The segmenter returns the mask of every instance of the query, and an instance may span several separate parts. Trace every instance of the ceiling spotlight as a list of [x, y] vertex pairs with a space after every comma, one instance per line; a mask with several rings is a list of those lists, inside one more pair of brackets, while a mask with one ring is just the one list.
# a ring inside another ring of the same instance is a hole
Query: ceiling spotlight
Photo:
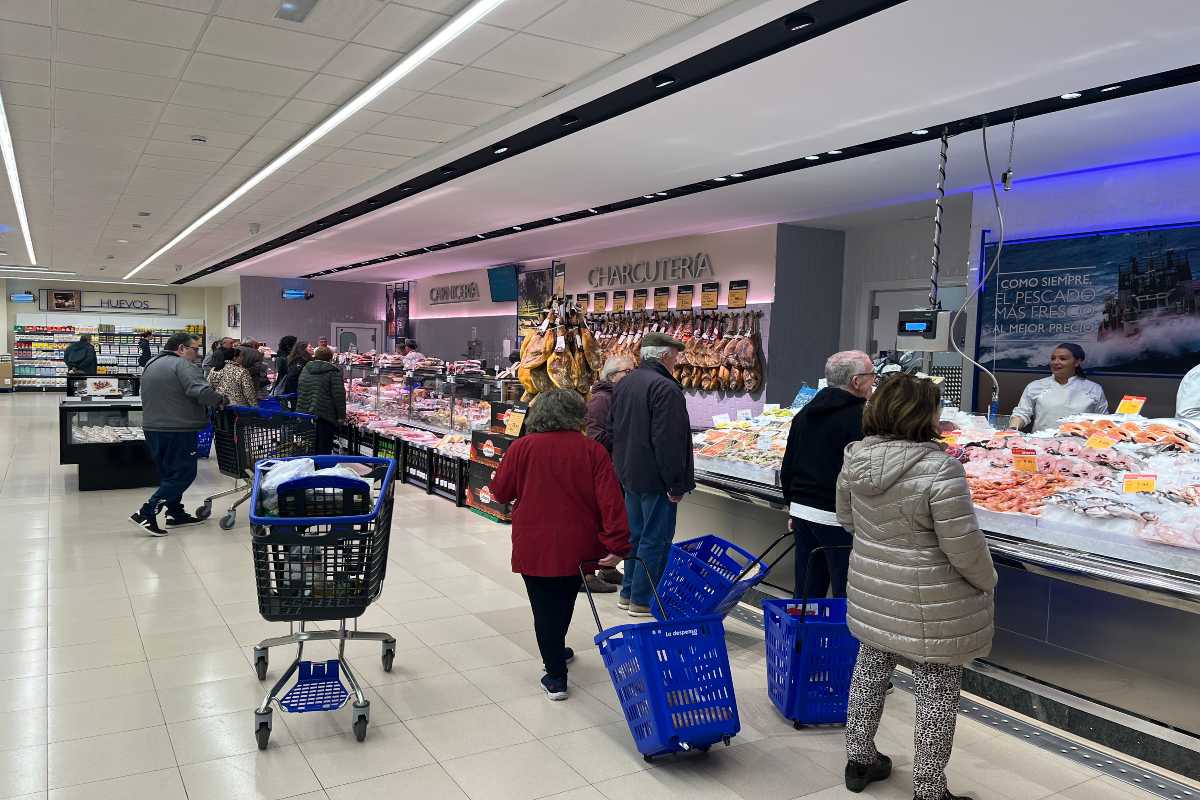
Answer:
[[644, 199], [652, 199], [656, 196], [653, 194], [642, 195]]
[[1110, 92], [1121, 88], [1121, 85], [1113, 85], [1105, 87], [1100, 90], [1102, 92]]
[[826, 153], [829, 155], [838, 155], [842, 154], [843, 151], [834, 149], [836, 150], [831, 150]]
[[512, 226], [513, 231], [520, 231], [524, 229], [520, 226]]
[[138, 213], [137, 211], [137, 216], [142, 217], [147, 217], [151, 216], [151, 212], [145, 211], [139, 211]]
[[144, 226], [138, 223], [133, 223], [132, 225], [131, 223], [131, 228], [136, 229], [142, 229], [143, 227]]
[[477, 234], [477, 238], [479, 239], [483, 239], [486, 238], [486, 235], [481, 233], [482, 234]]
[[657, 75], [653, 76], [651, 80], [655, 88], [665, 88], [676, 83], [676, 79], [672, 76], [666, 73], [662, 73]]
[[9, 252], [6, 250], [0, 250], [0, 256], [8, 256]]
[[580, 122], [579, 117], [573, 114], [563, 114], [558, 117], [559, 123], [564, 127], [572, 126]]
[[918, 129], [911, 131], [912, 135], [923, 136], [921, 135], [926, 135], [930, 132], [926, 129]]
[[785, 17], [784, 22], [788, 30], [793, 32], [798, 31], [815, 24], [815, 19], [811, 15], [797, 12], [789, 15]]
[[657, 191], [656, 196], [663, 197], [667, 196], [667, 192], [658, 192]]
[[452, 166], [445, 166], [439, 169], [441, 174], [445, 175], [449, 175], [455, 173], [455, 168]]
[[554, 222], [560, 222], [562, 221], [561, 217], [555, 216], [551, 218]]
[[712, 180], [719, 182], [723, 182], [727, 180], [727, 177], [723, 176], [719, 176], [721, 177], [716, 177]]
[[509, 151], [510, 148], [506, 146], [499, 146], [494, 149], [493, 152], [496, 155], [501, 155]]
[[206, 136], [199, 134], [195, 134], [190, 137], [190, 142], [198, 144], [205, 144], [208, 140]]
[[1068, 92], [1060, 95], [1060, 99], [1067, 100], [1072, 100], [1080, 98], [1082, 94], [1078, 92]]
[[597, 214], [599, 213], [596, 209], [592, 208], [588, 208], [587, 211], [593, 214]]
[[736, 178], [740, 178], [744, 177], [744, 173], [737, 172], [735, 173], [731, 173], [730, 177]]
[[816, 161], [814, 160], [819, 160], [819, 156], [814, 154], [815, 155], [809, 155], [805, 157], [805, 160]]

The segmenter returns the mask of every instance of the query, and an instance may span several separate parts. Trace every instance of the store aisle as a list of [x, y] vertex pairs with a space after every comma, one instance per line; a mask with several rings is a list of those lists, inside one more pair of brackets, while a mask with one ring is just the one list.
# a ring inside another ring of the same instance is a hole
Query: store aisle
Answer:
[[[399, 643], [394, 672], [381, 671], [377, 645], [354, 645], [354, 663], [370, 686], [371, 728], [362, 745], [348, 732], [349, 712], [292, 716], [277, 711], [270, 750], [257, 752], [250, 711], [266, 687], [254, 677], [250, 646], [281, 629], [258, 618], [245, 523], [226, 535], [211, 522], [158, 540], [139, 533], [125, 520], [145, 491], [76, 493], [74, 468], [57, 465], [57, 395], [0, 397], [0, 678], [0, 798], [72, 800], [230, 800], [238, 798], [362, 799], [380, 797], [651, 800], [668, 797], [836, 800], [853, 797], [840, 786], [844, 744], [840, 730], [795, 732], [774, 713], [765, 691], [761, 640], [752, 629], [731, 623], [730, 645], [744, 730], [731, 748], [649, 767], [636, 753], [591, 640], [592, 619], [581, 600], [570, 641], [580, 655], [570, 671], [574, 694], [565, 704], [543, 698], [530, 616], [519, 580], [508, 571], [508, 529], [406, 487], [397, 490], [389, 572], [382, 599], [361, 621], [363, 627], [392, 631]], [[963, 719], [951, 768], [952, 787], [986, 800], [1130, 800], [1148, 796]], [[891, 697], [879, 744], [898, 764], [894, 779], [861, 797], [910, 798], [912, 698], [899, 691]], [[201, 479], [187, 498], [190, 506], [210, 488], [226, 485], [213, 463], [202, 462]], [[609, 625], [622, 621], [609, 594], [600, 610]], [[277, 677], [283, 653], [273, 659], [271, 675]]]

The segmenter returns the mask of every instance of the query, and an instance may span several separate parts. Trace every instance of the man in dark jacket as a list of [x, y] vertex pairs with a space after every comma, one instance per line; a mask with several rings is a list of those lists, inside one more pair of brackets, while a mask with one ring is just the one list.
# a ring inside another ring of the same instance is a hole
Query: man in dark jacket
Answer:
[[152, 332], [148, 330], [142, 332], [138, 340], [139, 355], [138, 360], [138, 366], [144, 368], [153, 357], [151, 342]]
[[865, 403], [873, 389], [875, 376], [872, 361], [862, 351], [843, 351], [830, 356], [825, 365], [826, 386], [793, 418], [780, 474], [781, 485], [786, 499], [790, 504], [790, 526], [795, 538], [795, 596], [825, 597], [832, 585], [833, 597], [846, 597], [849, 549], [830, 550], [812, 560], [812, 574], [806, 574], [810, 554], [815, 548], [850, 546], [853, 537], [838, 524], [835, 501], [837, 477], [842, 469], [845, 446], [862, 439], [862, 416]]
[[617, 383], [637, 367], [630, 356], [622, 354], [610, 357], [604, 364], [598, 376], [599, 380], [592, 386], [586, 414], [586, 431], [588, 436], [603, 445], [611, 453], [613, 448], [609, 421], [609, 417], [614, 389]]
[[64, 362], [70, 374], [93, 375], [97, 374], [97, 356], [88, 334], [82, 334], [78, 340], [67, 347], [64, 353]]
[[167, 340], [163, 352], [149, 362], [143, 371], [140, 387], [143, 409], [143, 427], [147, 446], [158, 467], [160, 478], [160, 486], [142, 508], [130, 515], [131, 522], [154, 536], [165, 536], [167, 532], [158, 525], [157, 514], [165, 505], [167, 527], [175, 527], [202, 521], [185, 511], [182, 502], [183, 494], [195, 479], [197, 472], [197, 433], [208, 425], [208, 408], [217, 408], [224, 404], [224, 397], [210, 386], [195, 363], [199, 355], [199, 344], [195, 337], [186, 333], [176, 333]]
[[626, 608], [631, 616], [650, 616], [651, 581], [657, 583], [666, 564], [675, 529], [678, 503], [695, 488], [690, 421], [683, 390], [672, 375], [684, 345], [666, 334], [655, 332], [645, 336], [641, 343], [641, 366], [627, 375], [615, 388], [610, 415], [614, 464], [624, 490], [635, 556], [645, 561], [646, 570], [637, 562], [627, 562], [619, 606]]

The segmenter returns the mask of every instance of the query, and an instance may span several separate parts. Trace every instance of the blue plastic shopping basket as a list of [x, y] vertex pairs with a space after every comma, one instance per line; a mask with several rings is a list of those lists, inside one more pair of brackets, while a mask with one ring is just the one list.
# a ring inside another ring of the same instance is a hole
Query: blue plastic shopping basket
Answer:
[[211, 418], [209, 424], [202, 430], [197, 433], [197, 440], [196, 444], [197, 452], [197, 456], [201, 458], [209, 458], [213, 441], [214, 430]]
[[[819, 599], [765, 599], [763, 605], [768, 694], [780, 713], [798, 729], [807, 725], [846, 723], [849, 690], [859, 645], [846, 626], [847, 602], [845, 598]], [[809, 575], [813, 556], [827, 548], [814, 548], [809, 557]]]
[[670, 549], [667, 564], [657, 586], [658, 593], [663, 599], [663, 606], [651, 609], [654, 616], [661, 621], [666, 618], [683, 619], [712, 615], [723, 617], [738, 603], [748, 590], [763, 581], [775, 564], [792, 550], [794, 543], [790, 545], [769, 566], [763, 563], [764, 558], [781, 542], [792, 535], [784, 532], [757, 558], [748, 551], [715, 535], [708, 535], [673, 544]]
[[707, 751], [716, 741], [726, 743], [741, 730], [721, 616], [711, 615], [675, 621], [655, 621], [603, 629], [590, 589], [586, 591], [599, 632], [595, 639], [639, 752], [648, 762], [655, 756], [690, 750]]

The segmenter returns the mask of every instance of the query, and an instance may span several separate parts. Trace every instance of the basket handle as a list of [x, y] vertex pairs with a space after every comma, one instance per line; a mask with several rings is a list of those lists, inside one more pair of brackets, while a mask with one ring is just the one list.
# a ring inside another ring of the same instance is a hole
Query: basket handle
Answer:
[[774, 541], [773, 543], [756, 558], [746, 566], [742, 572], [735, 578], [734, 583], [738, 583], [746, 577], [756, 565], [763, 561], [772, 550], [785, 539], [791, 537], [792, 541], [767, 568], [766, 572], [768, 573], [789, 553], [795, 548], [795, 540], [792, 531], [786, 531]]
[[[809, 554], [806, 565], [803, 589], [801, 610], [806, 609], [809, 598], [808, 594], [809, 582], [814, 556], [824, 551], [839, 550], [851, 550], [853, 545], [823, 545], [812, 549]], [[805, 620], [806, 616], [803, 612], [800, 616], [802, 625]]]
[[[584, 568], [585, 564], [598, 564], [598, 560], [588, 560], [580, 563], [578, 568], [582, 583], [599, 633], [603, 633], [604, 631], [592, 593], [587, 584]], [[651, 580], [650, 587], [665, 622], [667, 614], [653, 582]], [[650, 577], [651, 574], [644, 560], [635, 556], [628, 556], [624, 560], [640, 563]]]

